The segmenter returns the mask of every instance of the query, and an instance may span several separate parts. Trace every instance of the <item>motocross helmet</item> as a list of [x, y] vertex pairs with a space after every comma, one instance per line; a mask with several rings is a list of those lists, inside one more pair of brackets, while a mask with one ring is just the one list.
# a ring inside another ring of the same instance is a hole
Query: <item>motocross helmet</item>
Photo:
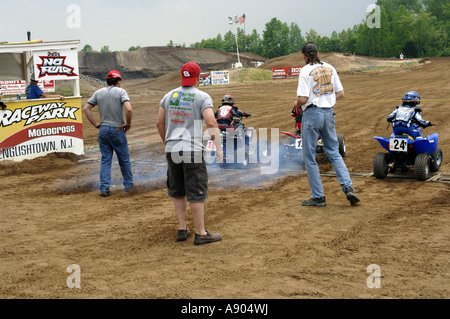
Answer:
[[233, 106], [235, 105], [235, 99], [230, 95], [225, 95], [222, 100], [223, 105], [224, 104], [227, 104]]
[[420, 104], [420, 97], [418, 93], [414, 91], [410, 91], [406, 93], [402, 100], [404, 104], [406, 104], [416, 106]]

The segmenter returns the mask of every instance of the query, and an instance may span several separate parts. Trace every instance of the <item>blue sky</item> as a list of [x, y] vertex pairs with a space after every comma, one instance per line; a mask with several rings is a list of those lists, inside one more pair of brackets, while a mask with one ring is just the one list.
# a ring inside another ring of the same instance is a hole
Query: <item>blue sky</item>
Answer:
[[130, 46], [165, 46], [171, 40], [176, 44], [190, 44], [225, 33], [237, 27], [245, 27], [237, 25], [230, 26], [228, 16], [240, 16], [245, 13], [246, 17], [245, 29], [248, 34], [255, 28], [261, 36], [266, 24], [274, 17], [289, 24], [293, 22], [298, 24], [304, 36], [311, 28], [321, 35], [331, 35], [332, 31], [341, 31], [361, 22], [365, 18], [368, 6], [374, 4], [376, 0], [242, 0], [209, 1], [205, 0], [152, 0], [148, 1], [138, 0], [112, 0], [108, 1], [92, 0], [77, 1], [73, 0], [42, 0], [38, 1], [22, 0], [15, 0], [2, 4], [2, 27], [0, 31], [0, 41], [19, 42], [27, 40], [27, 31], [31, 31], [32, 39], [41, 39], [45, 41], [70, 40], [81, 40], [80, 49], [86, 44], [90, 44], [96, 51], [107, 44], [112, 51], [128, 50]]

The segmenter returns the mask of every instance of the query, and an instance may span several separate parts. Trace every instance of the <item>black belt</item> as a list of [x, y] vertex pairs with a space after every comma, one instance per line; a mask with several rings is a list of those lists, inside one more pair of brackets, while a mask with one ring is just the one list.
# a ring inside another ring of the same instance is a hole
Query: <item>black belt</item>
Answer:
[[309, 105], [305, 108], [305, 111], [309, 108], [319, 107], [317, 105], [311, 104]]

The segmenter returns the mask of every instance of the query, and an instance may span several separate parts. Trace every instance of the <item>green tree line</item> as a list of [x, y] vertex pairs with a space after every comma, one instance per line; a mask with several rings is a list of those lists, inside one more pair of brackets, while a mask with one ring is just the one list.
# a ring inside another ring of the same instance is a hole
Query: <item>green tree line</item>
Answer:
[[237, 27], [236, 34], [230, 31], [223, 35], [219, 34], [216, 38], [202, 40], [190, 46], [196, 48], [209, 48], [227, 52], [236, 52], [236, 35], [237, 35], [239, 51], [250, 52], [268, 58], [273, 58], [299, 52], [304, 43], [313, 41], [317, 44], [320, 51], [327, 52], [353, 53], [359, 55], [379, 57], [398, 57], [400, 53], [409, 58], [421, 57], [450, 56], [450, 50], [448, 46], [450, 35], [450, 2], [446, 0], [378, 0], [376, 3], [377, 7], [358, 24], [340, 32], [335, 31], [329, 36], [321, 36], [312, 28], [303, 35], [297, 23], [288, 24], [275, 18], [265, 24], [265, 29], [261, 36], [255, 29], [249, 34], [245, 34], [243, 29]]
[[[94, 50], [92, 46], [88, 44], [86, 44], [81, 51], [83, 52], [100, 53], [108, 53], [112, 51], [109, 48], [109, 46], [105, 46], [101, 47], [100, 51], [98, 51]], [[129, 51], [135, 51], [141, 48], [141, 46], [137, 45], [139, 46], [131, 46], [129, 49]]]

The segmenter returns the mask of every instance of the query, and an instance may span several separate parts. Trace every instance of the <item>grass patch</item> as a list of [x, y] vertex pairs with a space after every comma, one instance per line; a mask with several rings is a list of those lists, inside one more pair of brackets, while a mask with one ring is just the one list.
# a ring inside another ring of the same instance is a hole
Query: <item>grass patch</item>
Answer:
[[237, 74], [232, 77], [232, 81], [240, 83], [250, 81], [263, 81], [272, 80], [272, 71], [270, 70], [255, 68], [244, 68], [246, 69], [241, 69]]

